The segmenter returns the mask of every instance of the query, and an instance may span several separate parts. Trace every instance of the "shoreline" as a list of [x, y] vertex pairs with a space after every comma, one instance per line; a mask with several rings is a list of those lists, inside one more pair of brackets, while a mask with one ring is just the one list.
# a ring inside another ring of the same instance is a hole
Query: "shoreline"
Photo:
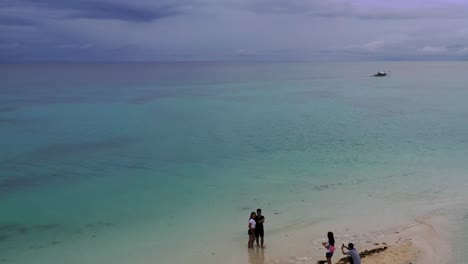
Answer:
[[[381, 235], [376, 235], [374, 239], [370, 239], [363, 242], [355, 242], [365, 236], [351, 235], [339, 235], [334, 237], [339, 241], [334, 255], [332, 259], [332, 263], [348, 263], [339, 261], [346, 256], [342, 254], [340, 247], [341, 243], [350, 242], [355, 243], [356, 247], [361, 254], [365, 253], [367, 256], [361, 259], [363, 264], [406, 264], [449, 263], [452, 251], [451, 235], [448, 228], [448, 219], [444, 216], [429, 216], [421, 218], [410, 224], [396, 228], [389, 229], [385, 231], [376, 231], [372, 233]], [[288, 257], [284, 258], [278, 257], [268, 257], [271, 246], [267, 245], [266, 249], [256, 248], [249, 252], [249, 264], [313, 264], [322, 263], [325, 259], [322, 255], [323, 251], [315, 247], [311, 250], [306, 250], [310, 254], [298, 253], [302, 250], [297, 250], [298, 254], [293, 257]], [[276, 249], [274, 253], [278, 253]]]

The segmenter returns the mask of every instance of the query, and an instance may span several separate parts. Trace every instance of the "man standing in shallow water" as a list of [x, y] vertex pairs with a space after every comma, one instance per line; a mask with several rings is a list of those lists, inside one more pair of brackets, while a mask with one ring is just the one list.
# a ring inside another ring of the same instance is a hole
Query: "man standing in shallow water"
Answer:
[[256, 224], [255, 233], [256, 239], [256, 243], [258, 247], [259, 245], [259, 237], [261, 240], [261, 246], [263, 249], [264, 245], [264, 231], [263, 224], [265, 221], [265, 217], [261, 214], [262, 212], [260, 208], [258, 210], [257, 208]]

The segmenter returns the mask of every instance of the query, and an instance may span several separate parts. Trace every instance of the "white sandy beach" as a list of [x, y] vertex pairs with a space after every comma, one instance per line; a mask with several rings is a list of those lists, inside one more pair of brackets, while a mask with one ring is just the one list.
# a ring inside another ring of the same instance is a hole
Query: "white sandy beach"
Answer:
[[[339, 247], [343, 243], [353, 242], [357, 244], [356, 246], [362, 255], [366, 250], [386, 249], [378, 253], [371, 254], [362, 258], [362, 263], [367, 264], [423, 264], [432, 263], [436, 264], [448, 263], [451, 253], [450, 235], [447, 231], [447, 221], [442, 217], [435, 216], [424, 218], [405, 226], [390, 230], [372, 232], [374, 237], [367, 235], [355, 235], [349, 236], [336, 234], [337, 245], [337, 249], [332, 259], [332, 263], [347, 263], [338, 261], [344, 256]], [[266, 263], [277, 264], [314, 264], [320, 260], [324, 260], [323, 251], [315, 242], [313, 247], [307, 247], [306, 243], [300, 243], [301, 239], [294, 234], [285, 236], [285, 241], [282, 243], [271, 242], [266, 249], [255, 248], [249, 252], [249, 263], [256, 264], [262, 264]], [[279, 254], [298, 254], [293, 257], [278, 257]], [[370, 240], [359, 242], [359, 240], [365, 237]], [[281, 244], [282, 248], [275, 248]], [[306, 251], [309, 255], [305, 254]]]

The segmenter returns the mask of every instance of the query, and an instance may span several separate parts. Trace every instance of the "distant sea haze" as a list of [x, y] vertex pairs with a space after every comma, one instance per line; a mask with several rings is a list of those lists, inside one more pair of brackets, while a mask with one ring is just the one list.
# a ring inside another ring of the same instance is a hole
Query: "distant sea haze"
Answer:
[[[468, 240], [467, 202], [468, 146], [468, 88], [468, 62], [408, 62], [318, 63], [276, 62], [272, 63], [161, 63], [0, 65], [0, 213], [0, 261], [7, 263], [91, 264], [110, 263], [182, 263], [248, 263], [260, 258], [278, 263], [296, 257], [317, 258], [324, 254], [317, 246], [330, 229], [341, 239], [346, 235], [354, 236], [358, 246], [368, 234], [378, 236], [382, 230], [407, 225], [422, 217], [434, 215], [446, 217], [454, 230], [450, 237], [453, 247], [450, 263], [460, 263], [468, 257], [464, 251]], [[265, 216], [265, 240], [267, 248], [261, 257], [247, 250], [247, 230], [249, 213], [261, 207]], [[382, 70], [391, 72], [388, 77], [372, 78], [373, 74]], [[291, 251], [288, 247], [294, 240], [302, 246]]]

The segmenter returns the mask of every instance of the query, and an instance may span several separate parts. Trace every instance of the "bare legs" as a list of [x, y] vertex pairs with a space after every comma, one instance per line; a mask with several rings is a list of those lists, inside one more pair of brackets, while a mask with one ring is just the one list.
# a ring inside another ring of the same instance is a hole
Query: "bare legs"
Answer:
[[258, 237], [256, 237], [256, 245], [259, 246], [259, 240], [261, 240], [261, 244], [260, 242], [262, 249], [264, 246], [264, 237], [260, 236]]
[[333, 263], [331, 261], [331, 257], [327, 257], [327, 263], [329, 264]]
[[255, 234], [249, 234], [248, 248], [253, 248], [253, 245], [255, 241]]

